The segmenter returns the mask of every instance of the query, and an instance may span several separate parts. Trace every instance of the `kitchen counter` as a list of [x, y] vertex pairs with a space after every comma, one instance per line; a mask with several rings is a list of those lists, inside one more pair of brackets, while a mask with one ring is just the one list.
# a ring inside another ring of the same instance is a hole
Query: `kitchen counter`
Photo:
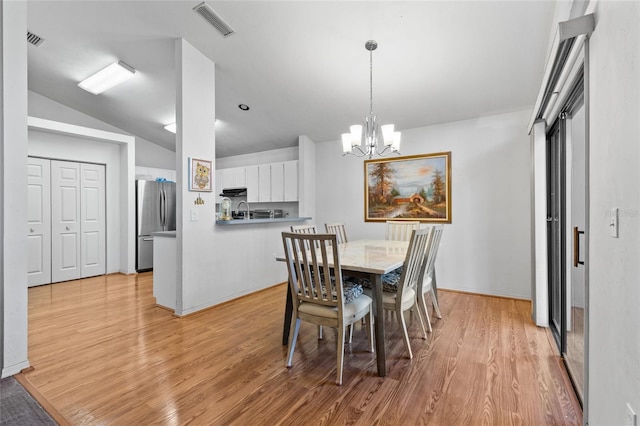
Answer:
[[301, 222], [313, 219], [310, 217], [297, 217], [293, 218], [289, 217], [284, 218], [255, 219], [243, 220], [245, 219], [225, 220], [216, 220], [216, 225], [229, 226], [241, 225], [262, 224], [274, 223], [291, 222]]

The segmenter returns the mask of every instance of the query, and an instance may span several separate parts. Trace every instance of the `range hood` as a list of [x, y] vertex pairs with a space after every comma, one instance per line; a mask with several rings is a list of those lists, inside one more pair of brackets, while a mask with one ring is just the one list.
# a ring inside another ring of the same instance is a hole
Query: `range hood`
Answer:
[[247, 194], [247, 188], [245, 187], [237, 187], [233, 188], [223, 188], [221, 193], [220, 196], [229, 197], [235, 197], [246, 196]]

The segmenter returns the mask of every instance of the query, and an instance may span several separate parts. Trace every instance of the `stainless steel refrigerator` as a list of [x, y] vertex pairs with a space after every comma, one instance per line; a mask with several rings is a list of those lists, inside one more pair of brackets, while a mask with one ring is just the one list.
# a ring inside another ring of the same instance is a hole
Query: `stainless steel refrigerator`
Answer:
[[164, 231], [176, 231], [176, 194], [175, 183], [141, 180], [136, 180], [136, 225], [137, 233], [136, 256], [136, 271], [152, 270], [153, 266], [153, 232]]

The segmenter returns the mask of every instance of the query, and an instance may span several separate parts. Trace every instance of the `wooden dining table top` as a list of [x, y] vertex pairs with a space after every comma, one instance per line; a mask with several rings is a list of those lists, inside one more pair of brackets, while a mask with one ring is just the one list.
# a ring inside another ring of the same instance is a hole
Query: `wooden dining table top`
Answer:
[[[361, 239], [343, 243], [338, 245], [338, 251], [340, 259], [341, 269], [352, 271], [357, 271], [372, 274], [381, 275], [392, 271], [402, 266], [405, 259], [409, 241], [403, 241], [383, 240], [371, 239]], [[284, 255], [280, 255], [275, 258], [280, 261], [285, 261]]]

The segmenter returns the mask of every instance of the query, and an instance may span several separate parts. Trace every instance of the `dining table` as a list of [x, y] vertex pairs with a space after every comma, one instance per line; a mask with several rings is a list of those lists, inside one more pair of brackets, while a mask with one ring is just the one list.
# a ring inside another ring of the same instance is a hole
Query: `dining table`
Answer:
[[[379, 240], [375, 239], [361, 239], [338, 244], [338, 253], [340, 266], [344, 280], [344, 276], [368, 278], [372, 285], [375, 344], [378, 376], [386, 377], [385, 333], [384, 328], [382, 276], [402, 266], [404, 262], [409, 243], [408, 241]], [[288, 284], [287, 289], [287, 297], [284, 320], [283, 337], [283, 344], [287, 346], [292, 319], [293, 305], [291, 292]], [[285, 261], [284, 255], [276, 256], [276, 260]], [[331, 262], [329, 267], [334, 267]]]

